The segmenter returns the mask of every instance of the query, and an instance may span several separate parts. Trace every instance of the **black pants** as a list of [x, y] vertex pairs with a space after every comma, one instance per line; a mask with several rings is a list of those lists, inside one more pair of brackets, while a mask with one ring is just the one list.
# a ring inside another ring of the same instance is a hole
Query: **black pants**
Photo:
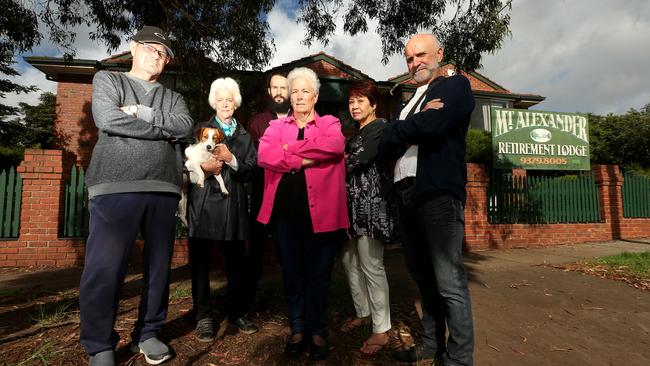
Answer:
[[247, 303], [252, 304], [255, 300], [259, 282], [262, 276], [263, 270], [265, 249], [268, 236], [268, 229], [266, 225], [260, 223], [255, 220], [251, 220], [250, 244], [246, 253], [246, 275], [248, 286]]
[[[247, 298], [250, 291], [248, 281], [246, 280], [245, 245], [244, 241], [221, 241], [219, 244], [225, 261], [227, 278], [226, 311], [229, 320], [234, 320], [244, 315], [247, 310]], [[213, 246], [217, 241], [205, 239], [189, 238], [189, 247], [190, 263], [192, 283], [192, 294], [195, 318], [197, 320], [212, 316], [211, 298], [209, 274]]]
[[313, 233], [311, 223], [301, 224], [291, 220], [283, 220], [279, 219], [272, 222], [277, 245], [278, 259], [282, 268], [284, 291], [289, 310], [289, 322], [292, 333], [305, 333], [327, 337], [327, 302], [332, 271], [335, 256], [340, 245], [342, 236], [339, 232]]
[[270, 231], [269, 227], [257, 221], [257, 217], [263, 200], [264, 174], [264, 170], [257, 166], [253, 173], [250, 195], [250, 206], [251, 210], [250, 215], [250, 238], [249, 245], [246, 256], [247, 280], [249, 284], [248, 303], [252, 305], [256, 297], [259, 282], [263, 273], [264, 257], [266, 245]]
[[90, 221], [90, 231], [86, 244], [84, 270], [81, 278], [79, 299], [81, 324], [80, 341], [89, 355], [108, 350], [114, 349], [119, 338], [113, 327], [116, 319], [120, 293], [126, 273], [131, 250], [139, 230], [144, 238], [143, 284], [139, 308], [138, 319], [131, 335], [133, 342], [138, 343], [156, 336], [162, 327], [167, 316], [168, 304], [170, 267], [175, 236], [176, 218], [175, 213], [178, 207], [178, 196], [173, 194], [157, 193], [123, 193], [97, 196], [92, 198], [89, 203]]

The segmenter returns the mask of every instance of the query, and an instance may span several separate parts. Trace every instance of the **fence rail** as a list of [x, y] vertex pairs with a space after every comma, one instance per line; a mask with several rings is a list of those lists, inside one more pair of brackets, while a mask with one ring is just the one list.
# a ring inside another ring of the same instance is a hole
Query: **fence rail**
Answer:
[[0, 174], [0, 238], [16, 238], [19, 236], [20, 216], [22, 193], [22, 179], [12, 166], [8, 172], [3, 170]]
[[85, 202], [85, 173], [83, 168], [74, 166], [71, 168], [70, 181], [66, 184], [65, 189], [64, 228], [63, 233], [65, 237], [84, 237], [88, 235], [88, 211]]
[[632, 172], [624, 172], [624, 181], [622, 187], [623, 216], [626, 218], [650, 218], [650, 178], [636, 174]]
[[490, 175], [487, 206], [489, 222], [493, 224], [508, 223], [560, 223], [583, 222], [601, 222], [598, 200], [598, 191], [592, 172], [583, 175], [558, 177], [540, 176], [514, 176], [510, 173], [504, 173], [500, 171], [492, 171]]

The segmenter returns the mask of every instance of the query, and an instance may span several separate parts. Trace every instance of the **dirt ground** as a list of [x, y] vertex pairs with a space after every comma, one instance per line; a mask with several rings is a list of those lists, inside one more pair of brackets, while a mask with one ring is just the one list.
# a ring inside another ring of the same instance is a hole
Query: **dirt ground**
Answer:
[[[625, 251], [650, 251], [650, 240], [635, 240], [533, 249], [497, 250], [469, 254], [466, 259], [474, 312], [475, 342], [474, 365], [650, 365], [650, 292], [635, 288], [625, 283], [555, 268], [562, 264]], [[261, 330], [254, 335], [243, 335], [222, 323], [220, 338], [211, 344], [200, 343], [192, 337], [193, 326], [189, 314], [191, 307], [189, 272], [186, 266], [174, 268], [168, 319], [161, 338], [170, 344], [176, 355], [167, 365], [394, 365], [389, 352], [384, 351], [372, 357], [362, 356], [357, 350], [372, 329], [368, 326], [344, 334], [337, 331], [344, 319], [353, 315], [352, 304], [341, 265], [335, 267], [330, 298], [331, 356], [326, 361], [312, 362], [305, 357], [292, 361], [287, 360], [282, 353], [288, 331], [280, 278], [277, 267], [266, 268], [260, 294], [270, 307], [255, 318]], [[86, 357], [79, 343], [78, 307], [77, 302], [80, 269], [0, 269], [0, 365], [86, 365]], [[420, 329], [416, 307], [417, 291], [404, 267], [401, 249], [387, 248], [385, 258], [391, 292], [391, 313], [394, 326], [387, 350], [402, 347], [411, 342], [408, 331], [417, 339]], [[116, 329], [122, 338], [118, 346], [119, 364], [124, 365], [147, 365], [143, 358], [128, 351], [129, 332], [137, 316], [140, 277], [135, 269], [127, 278], [122, 296]], [[224, 273], [214, 274], [215, 306], [220, 310], [223, 302]]]

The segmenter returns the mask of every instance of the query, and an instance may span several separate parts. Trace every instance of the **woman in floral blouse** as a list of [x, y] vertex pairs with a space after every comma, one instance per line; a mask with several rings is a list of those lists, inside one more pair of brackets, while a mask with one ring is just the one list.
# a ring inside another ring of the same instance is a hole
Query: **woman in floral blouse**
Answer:
[[375, 111], [379, 94], [376, 85], [370, 80], [353, 83], [349, 88], [349, 110], [352, 117], [359, 125], [359, 132], [346, 141], [347, 194], [351, 225], [349, 231], [351, 239], [345, 245], [342, 259], [348, 278], [357, 318], [348, 319], [342, 326], [342, 331], [348, 331], [359, 325], [372, 323], [373, 332], [360, 349], [362, 353], [373, 354], [379, 351], [389, 340], [387, 332], [391, 327], [389, 303], [389, 289], [383, 262], [384, 243], [392, 241], [393, 224], [388, 205], [382, 194], [382, 184], [385, 178], [385, 173], [376, 159], [378, 145], [387, 120], [376, 117]]

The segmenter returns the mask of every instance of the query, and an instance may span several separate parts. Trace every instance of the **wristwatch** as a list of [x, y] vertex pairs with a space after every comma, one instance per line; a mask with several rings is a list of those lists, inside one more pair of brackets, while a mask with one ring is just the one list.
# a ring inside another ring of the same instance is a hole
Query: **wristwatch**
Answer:
[[137, 105], [130, 105], [128, 109], [130, 114], [137, 117], [138, 107]]

